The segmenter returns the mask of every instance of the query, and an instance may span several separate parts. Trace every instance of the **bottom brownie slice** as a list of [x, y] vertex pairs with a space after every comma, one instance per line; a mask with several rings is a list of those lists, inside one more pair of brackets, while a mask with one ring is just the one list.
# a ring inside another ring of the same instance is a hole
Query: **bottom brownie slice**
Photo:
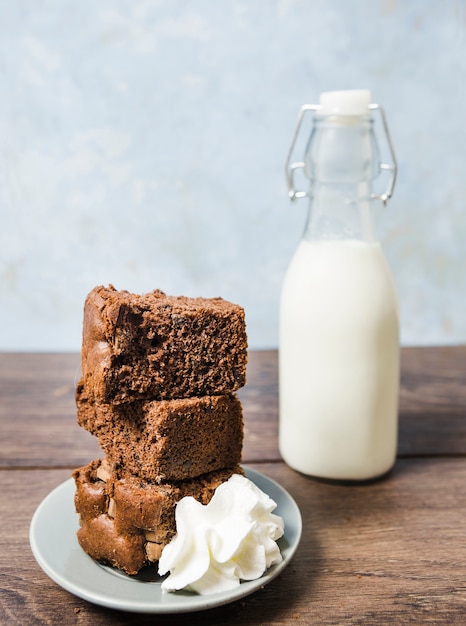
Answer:
[[203, 504], [207, 504], [212, 497], [216, 488], [236, 473], [245, 474], [240, 466], [218, 470], [189, 480], [158, 484], [154, 482], [145, 481], [133, 476], [122, 476], [113, 470], [107, 459], [93, 461], [83, 467], [74, 470], [73, 475], [76, 485], [75, 504], [76, 510], [79, 515], [80, 527], [77, 533], [79, 545], [95, 560], [118, 568], [129, 574], [137, 574], [143, 566], [158, 561], [164, 546], [169, 542], [176, 532], [175, 521], [175, 506], [180, 499], [190, 495]]

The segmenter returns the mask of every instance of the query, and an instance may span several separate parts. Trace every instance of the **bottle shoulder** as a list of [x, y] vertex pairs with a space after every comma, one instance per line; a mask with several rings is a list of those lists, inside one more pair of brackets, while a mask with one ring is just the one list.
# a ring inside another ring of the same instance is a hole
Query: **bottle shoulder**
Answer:
[[357, 312], [371, 306], [387, 310], [391, 308], [398, 310], [396, 290], [391, 272], [379, 242], [368, 242], [356, 240], [324, 240], [310, 241], [302, 240], [299, 245], [287, 270], [282, 289], [282, 302], [288, 300], [294, 307], [304, 303], [308, 306], [339, 309], [348, 314], [350, 310]]

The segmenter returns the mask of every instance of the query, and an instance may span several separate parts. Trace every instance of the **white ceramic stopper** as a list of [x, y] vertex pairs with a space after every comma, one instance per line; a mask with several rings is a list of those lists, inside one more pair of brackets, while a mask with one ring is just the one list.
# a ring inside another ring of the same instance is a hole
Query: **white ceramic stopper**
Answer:
[[342, 115], [362, 115], [368, 113], [368, 107], [371, 101], [371, 92], [368, 90], [346, 90], [342, 91], [337, 91], [323, 92], [320, 96], [320, 103], [321, 107], [320, 114], [329, 115], [327, 114]]

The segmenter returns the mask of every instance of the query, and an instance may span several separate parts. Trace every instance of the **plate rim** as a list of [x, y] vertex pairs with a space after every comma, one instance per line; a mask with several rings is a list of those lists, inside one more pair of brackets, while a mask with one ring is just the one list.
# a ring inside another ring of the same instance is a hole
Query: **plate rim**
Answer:
[[[44, 549], [44, 541], [38, 534], [38, 526], [44, 523], [44, 517], [52, 503], [59, 501], [68, 506], [67, 514], [71, 515], [70, 504], [76, 517], [76, 524], [72, 527], [61, 531], [69, 534], [70, 545], [68, 553], [63, 555], [63, 569], [70, 555], [75, 552], [75, 557], [99, 579], [104, 571], [106, 576], [112, 576], [108, 569], [95, 561], [81, 549], [77, 541], [78, 517], [75, 511], [73, 498], [69, 502], [71, 489], [75, 490], [73, 477], [69, 478], [52, 489], [42, 500], [37, 507], [31, 520], [29, 531], [29, 542], [34, 558], [48, 577], [65, 590], [80, 598], [100, 606], [129, 612], [151, 614], [177, 614], [200, 611], [225, 605], [250, 595], [276, 578], [287, 566], [293, 557], [301, 540], [302, 530], [302, 517], [298, 506], [289, 492], [276, 481], [262, 473], [246, 465], [242, 465], [247, 477], [273, 499], [278, 504], [274, 512], [284, 518], [285, 530], [282, 540], [289, 543], [282, 549], [283, 559], [280, 563], [272, 566], [259, 578], [252, 581], [244, 581], [232, 590], [206, 595], [202, 595], [183, 592], [162, 593], [165, 603], [154, 597], [154, 602], [137, 601], [104, 592], [93, 592], [85, 585], [74, 582], [50, 562], [50, 550]], [[117, 579], [143, 585], [149, 584], [117, 572]], [[65, 523], [65, 515], [54, 519], [59, 525]], [[282, 514], [281, 508], [285, 508], [286, 516]], [[124, 582], [119, 584], [115, 582], [115, 586], [124, 586]], [[158, 585], [161, 583], [148, 583]]]

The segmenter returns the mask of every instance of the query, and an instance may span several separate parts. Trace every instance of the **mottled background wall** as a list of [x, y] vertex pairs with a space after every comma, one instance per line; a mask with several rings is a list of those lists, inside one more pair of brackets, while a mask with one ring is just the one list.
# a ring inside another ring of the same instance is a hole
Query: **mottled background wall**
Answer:
[[251, 348], [277, 347], [278, 298], [283, 274], [303, 228], [306, 204], [289, 205], [282, 167], [300, 105], [317, 100], [321, 90], [367, 87], [386, 109], [401, 169], [395, 195], [387, 210], [377, 211], [380, 235], [400, 294], [403, 344], [466, 342], [466, 0], [66, 0], [0, 0], [0, 348], [4, 350], [79, 350], [83, 301], [90, 288], [101, 283], [140, 292], [159, 287], [172, 294], [219, 295], [242, 304], [246, 310]]

